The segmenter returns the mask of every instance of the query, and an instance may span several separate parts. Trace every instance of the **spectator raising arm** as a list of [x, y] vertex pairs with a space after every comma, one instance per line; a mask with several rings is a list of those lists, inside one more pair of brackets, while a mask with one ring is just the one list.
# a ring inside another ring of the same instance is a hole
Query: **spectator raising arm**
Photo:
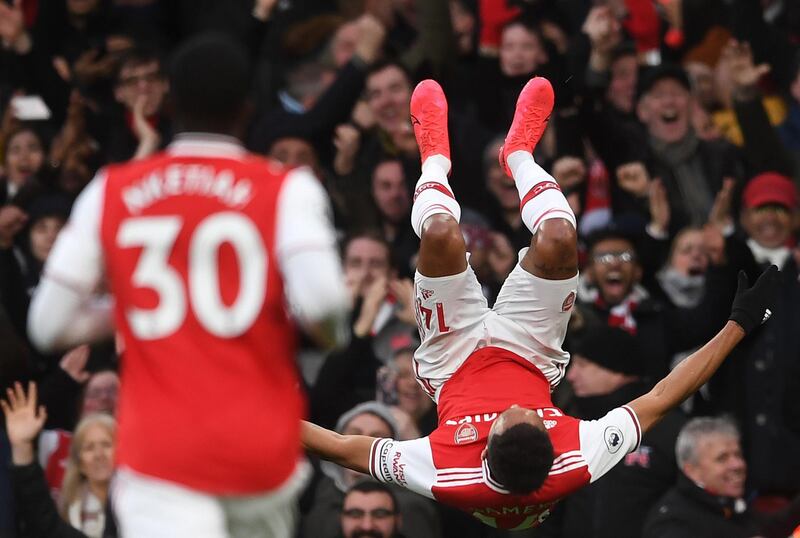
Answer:
[[643, 431], [647, 431], [669, 411], [677, 406], [695, 392], [709, 380], [732, 350], [742, 339], [770, 317], [772, 313], [770, 308], [774, 303], [778, 292], [779, 274], [777, 267], [772, 266], [763, 273], [752, 287], [747, 289], [747, 278], [744, 272], [740, 272], [737, 292], [733, 304], [730, 320], [716, 336], [699, 350], [691, 355], [662, 380], [648, 393], [632, 401], [629, 405], [635, 412]]
[[47, 413], [44, 406], [37, 406], [37, 391], [35, 383], [29, 383], [28, 394], [23, 390], [21, 384], [16, 382], [13, 389], [8, 388], [6, 392], [7, 400], [0, 400], [0, 405], [4, 413], [7, 433], [12, 450], [12, 462], [16, 465], [27, 465], [34, 462], [34, 454], [33, 441], [41, 430], [46, 420]]
[[37, 406], [37, 389], [35, 383], [29, 383], [27, 395], [18, 381], [13, 388], [8, 388], [6, 394], [7, 400], [0, 400], [0, 405], [5, 416], [6, 428], [12, 451], [12, 480], [18, 504], [20, 521], [24, 525], [30, 536], [47, 536], [53, 538], [83, 538], [87, 536], [60, 518], [52, 499], [41, 467], [35, 462], [33, 442], [43, 427], [47, 416], [44, 406]]

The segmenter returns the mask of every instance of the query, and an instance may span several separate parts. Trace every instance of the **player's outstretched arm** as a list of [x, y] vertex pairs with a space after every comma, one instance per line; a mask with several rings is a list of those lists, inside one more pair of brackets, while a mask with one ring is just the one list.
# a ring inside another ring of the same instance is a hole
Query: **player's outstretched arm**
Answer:
[[369, 474], [370, 452], [376, 438], [362, 435], [342, 435], [306, 421], [302, 421], [301, 438], [303, 446], [306, 450], [319, 456], [324, 459], [358, 472]]
[[740, 272], [738, 286], [729, 321], [713, 339], [677, 366], [649, 392], [627, 405], [636, 413], [643, 431], [647, 430], [660, 420], [668, 411], [677, 406], [696, 391], [709, 380], [732, 350], [746, 335], [768, 319], [771, 314], [770, 308], [773, 304], [778, 291], [779, 272], [776, 266], [770, 266], [751, 288], [747, 289], [747, 278], [744, 272]]

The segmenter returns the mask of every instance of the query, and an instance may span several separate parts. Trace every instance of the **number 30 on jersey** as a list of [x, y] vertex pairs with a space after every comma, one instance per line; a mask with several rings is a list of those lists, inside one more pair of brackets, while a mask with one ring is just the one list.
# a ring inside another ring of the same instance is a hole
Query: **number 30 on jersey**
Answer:
[[[266, 250], [257, 226], [247, 216], [236, 212], [220, 212], [207, 217], [198, 224], [189, 239], [188, 264], [188, 281], [184, 283], [184, 279], [177, 270], [168, 263], [183, 223], [179, 216], [154, 216], [130, 218], [122, 222], [117, 235], [117, 245], [122, 248], [143, 248], [132, 277], [132, 285], [139, 288], [149, 288], [157, 293], [159, 301], [154, 309], [129, 308], [126, 315], [134, 336], [145, 341], [168, 337], [181, 327], [190, 307], [199, 323], [210, 333], [221, 338], [234, 338], [244, 333], [251, 327], [261, 310], [265, 299], [268, 264]], [[239, 271], [239, 288], [237, 297], [229, 307], [223, 302], [219, 286], [218, 253], [223, 242], [231, 245], [235, 254]]]

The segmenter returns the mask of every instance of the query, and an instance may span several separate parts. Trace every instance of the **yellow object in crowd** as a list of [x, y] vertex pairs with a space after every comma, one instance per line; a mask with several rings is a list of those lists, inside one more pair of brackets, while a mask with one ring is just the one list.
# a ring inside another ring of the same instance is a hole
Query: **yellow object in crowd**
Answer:
[[[720, 131], [723, 136], [732, 143], [740, 147], [742, 146], [744, 142], [742, 133], [735, 114], [731, 108], [713, 113], [713, 122]], [[771, 125], [776, 126], [782, 123], [785, 119], [787, 115], [787, 106], [781, 98], [776, 96], [769, 96], [762, 99], [762, 103], [767, 113]]]

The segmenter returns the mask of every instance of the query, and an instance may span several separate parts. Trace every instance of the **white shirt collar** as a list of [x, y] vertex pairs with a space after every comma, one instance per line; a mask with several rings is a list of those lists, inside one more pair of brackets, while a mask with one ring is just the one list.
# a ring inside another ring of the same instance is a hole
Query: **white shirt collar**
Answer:
[[167, 148], [168, 153], [175, 156], [229, 157], [232, 158], [239, 158], [245, 155], [246, 151], [241, 142], [234, 137], [215, 133], [189, 132], [185, 132], [177, 135]]
[[760, 245], [753, 239], [751, 238], [746, 241], [755, 259], [759, 263], [769, 263], [775, 265], [781, 270], [791, 254], [791, 250], [787, 247], [769, 248]]

